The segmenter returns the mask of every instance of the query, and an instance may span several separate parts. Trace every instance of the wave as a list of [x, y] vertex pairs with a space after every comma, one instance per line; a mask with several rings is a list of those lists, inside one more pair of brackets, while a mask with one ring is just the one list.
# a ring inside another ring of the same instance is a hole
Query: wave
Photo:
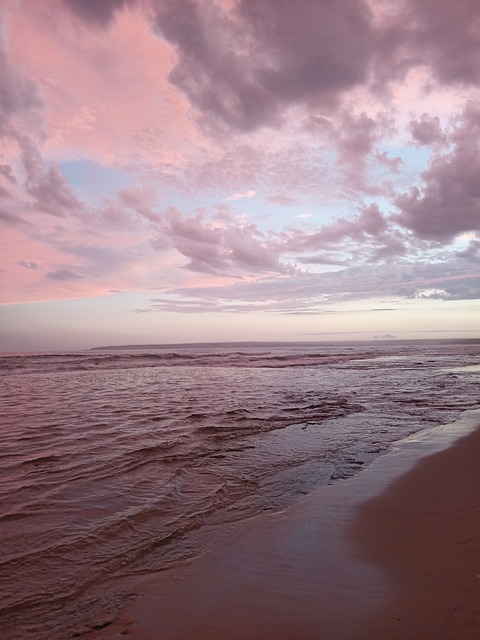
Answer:
[[387, 349], [379, 348], [244, 349], [160, 350], [150, 353], [102, 351], [46, 355], [32, 354], [0, 359], [4, 374], [0, 381], [0, 394], [3, 405], [0, 477], [0, 522], [2, 530], [0, 589], [7, 595], [0, 616], [12, 639], [62, 640], [82, 625], [94, 609], [104, 615], [122, 602], [111, 589], [110, 577], [159, 570], [200, 553], [210, 542], [203, 526], [243, 519], [267, 509], [280, 509], [320, 484], [354, 474], [393, 442], [416, 430], [453, 420], [461, 411], [478, 406], [478, 372], [451, 373], [451, 367], [477, 363], [480, 349], [456, 347], [432, 350]]
[[271, 351], [234, 351], [193, 353], [170, 351], [159, 353], [105, 353], [93, 355], [89, 352], [66, 354], [56, 354], [0, 356], [0, 375], [51, 373], [136, 368], [187, 366], [208, 367], [280, 368], [295, 367], [307, 367], [334, 364], [344, 361], [375, 358], [381, 356], [381, 352], [369, 350], [334, 353], [323, 353], [319, 351], [307, 353], [275, 353]]

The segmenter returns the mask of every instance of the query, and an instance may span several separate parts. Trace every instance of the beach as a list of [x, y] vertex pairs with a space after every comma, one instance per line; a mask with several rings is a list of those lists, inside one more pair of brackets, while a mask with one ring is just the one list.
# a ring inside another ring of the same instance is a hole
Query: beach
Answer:
[[[454, 503], [441, 508], [453, 472], [440, 460], [434, 482], [415, 477], [408, 492], [429, 508], [418, 515], [419, 506], [388, 494], [419, 462], [457, 449], [453, 444], [480, 425], [478, 402], [478, 348], [468, 344], [397, 344], [319, 345], [163, 349], [26, 355], [0, 358], [0, 400], [3, 406], [0, 478], [0, 521], [2, 532], [0, 636], [13, 640], [63, 640], [74, 637], [114, 640], [127, 635], [134, 640], [215, 638], [353, 639], [394, 637], [385, 625], [394, 623], [400, 637], [415, 637], [404, 629], [414, 608], [406, 596], [414, 580], [420, 585], [419, 602], [434, 589], [421, 580], [426, 576], [447, 589], [433, 599], [447, 616], [450, 584], [455, 584], [455, 596], [462, 591], [437, 558], [453, 553], [474, 553], [475, 537], [468, 527], [474, 509], [465, 507], [466, 533], [448, 533], [447, 549], [435, 547], [435, 535], [458, 523]], [[463, 501], [468, 494], [462, 483], [475, 490], [474, 464], [462, 460], [455, 464], [462, 472], [456, 481]], [[423, 603], [420, 609], [428, 619], [442, 617]], [[437, 513], [441, 524], [425, 520], [429, 512]], [[435, 492], [422, 498], [422, 486]], [[456, 621], [462, 608], [454, 603]]]
[[447, 450], [423, 459], [411, 472], [400, 478], [383, 493], [361, 507], [353, 522], [352, 540], [359, 550], [362, 558], [386, 571], [390, 582], [390, 595], [381, 610], [369, 620], [368, 633], [370, 638], [402, 638], [467, 640], [480, 637], [480, 425], [476, 431], [460, 440]]
[[386, 638], [446, 640], [471, 640], [480, 636], [480, 470], [480, 425], [477, 412], [473, 412], [466, 424], [445, 427], [406, 439], [391, 453], [380, 458], [356, 477], [319, 488], [280, 513], [262, 514], [247, 521], [212, 531], [210, 547], [201, 557], [145, 579], [124, 580], [122, 588], [132, 592], [132, 602], [115, 621], [98, 619], [97, 626], [106, 625], [91, 636], [97, 640], [112, 640], [126, 637], [136, 640], [218, 640], [226, 638], [237, 640], [378, 640]]

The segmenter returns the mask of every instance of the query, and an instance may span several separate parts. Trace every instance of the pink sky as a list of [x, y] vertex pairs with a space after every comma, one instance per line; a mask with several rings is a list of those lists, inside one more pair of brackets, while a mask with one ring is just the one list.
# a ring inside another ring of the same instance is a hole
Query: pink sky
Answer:
[[6, 0], [0, 9], [0, 217], [2, 248], [0, 259], [0, 314], [2, 351], [83, 348], [105, 344], [218, 340], [304, 340], [381, 337], [480, 337], [480, 5], [478, 0], [296, 0], [102, 0]]

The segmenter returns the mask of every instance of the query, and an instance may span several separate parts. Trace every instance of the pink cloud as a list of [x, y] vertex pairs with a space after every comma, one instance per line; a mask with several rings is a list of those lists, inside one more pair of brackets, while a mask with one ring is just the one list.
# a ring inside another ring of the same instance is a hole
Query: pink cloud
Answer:
[[[332, 111], [328, 116], [312, 114], [305, 120], [305, 130], [322, 139], [335, 154], [335, 160], [336, 184], [343, 184], [344, 193], [356, 191], [371, 194], [378, 194], [388, 191], [387, 185], [383, 180], [379, 182], [379, 170], [395, 173], [399, 171], [402, 161], [400, 157], [390, 157], [386, 151], [380, 151], [379, 146], [394, 129], [392, 116], [382, 109], [370, 115], [365, 111], [358, 111], [350, 106]], [[374, 180], [370, 177], [374, 168], [376, 171]]]
[[267, 237], [253, 224], [242, 224], [224, 215], [208, 221], [203, 213], [199, 213], [194, 217], [183, 216], [178, 210], [171, 208], [163, 216], [164, 220], [162, 235], [177, 251], [189, 260], [185, 267], [189, 270], [227, 276], [236, 276], [245, 272], [250, 273], [275, 272], [282, 273], [288, 268], [279, 262], [278, 249], [270, 244]]
[[[199, 118], [213, 130], [223, 127], [245, 132], [265, 126], [278, 128], [285, 120], [285, 111], [293, 105], [304, 105], [313, 112], [321, 110], [328, 113], [344, 99], [345, 92], [359, 86], [387, 88], [393, 81], [403, 80], [408, 72], [417, 68], [429, 68], [441, 83], [476, 85], [480, 77], [478, 69], [479, 45], [475, 33], [478, 16], [477, 0], [462, 0], [454, 6], [447, 0], [408, 0], [394, 10], [385, 10], [381, 3], [354, 0], [332, 3], [321, 0], [303, 0], [292, 5], [271, 0], [255, 3], [239, 0], [222, 9], [219, 5], [184, 0], [176, 1], [154, 2], [156, 26], [164, 38], [170, 42], [177, 52], [176, 64], [169, 77], [172, 83], [181, 90], [198, 109]], [[364, 121], [362, 139], [345, 139], [345, 149], [366, 149], [368, 142]]]
[[[126, 164], [139, 163], [156, 155], [163, 161], [181, 158], [183, 146], [195, 137], [195, 128], [188, 120], [186, 100], [165, 80], [172, 58], [170, 46], [160, 39], [151, 36], [151, 23], [143, 9], [134, 2], [109, 0], [98, 4], [58, 0], [46, 0], [30, 6], [28, 11], [19, 11], [10, 6], [9, 25], [11, 33], [10, 66], [20, 63], [28, 76], [37, 78], [36, 88], [41, 87], [43, 115], [47, 132], [43, 150], [54, 156], [77, 158], [94, 153], [101, 162], [113, 162]], [[100, 30], [109, 26], [107, 38]], [[68, 3], [73, 12], [64, 10]], [[81, 13], [83, 21], [74, 20]]]
[[15, 226], [22, 225], [30, 225], [31, 223], [27, 220], [19, 215], [13, 212], [0, 208], [0, 220], [9, 225]]
[[468, 106], [458, 127], [451, 136], [450, 143], [454, 145], [453, 150], [437, 154], [433, 159], [428, 169], [422, 173], [423, 188], [414, 187], [409, 193], [405, 193], [397, 197], [395, 203], [401, 212], [395, 218], [398, 223], [410, 229], [421, 238], [426, 238], [447, 242], [460, 233], [480, 229], [480, 112], [476, 107]]
[[178, 58], [169, 79], [184, 92], [206, 118], [215, 118], [229, 127], [245, 132], [264, 125], [277, 126], [281, 120], [282, 108], [300, 101], [313, 101], [321, 99], [330, 104], [338, 93], [365, 80], [367, 66], [372, 52], [372, 33], [371, 16], [366, 3], [361, 0], [345, 0], [341, 3], [322, 2], [307, 0], [294, 5], [267, 0], [260, 3], [239, 1], [233, 5], [233, 11], [222, 11], [218, 5], [187, 0], [155, 2], [157, 29], [176, 49]]
[[464, 266], [458, 259], [442, 264], [413, 263], [403, 260], [386, 265], [363, 265], [321, 274], [306, 274], [298, 273], [287, 278], [279, 276], [265, 278], [245, 283], [240, 282], [232, 284], [190, 288], [186, 287], [168, 290], [163, 296], [152, 299], [152, 309], [159, 311], [173, 311], [186, 313], [267, 311], [281, 313], [311, 313], [328, 311], [328, 305], [347, 300], [375, 298], [386, 296], [412, 298], [420, 297], [427, 288], [444, 292], [440, 297], [445, 300], [478, 298], [480, 291], [480, 276], [465, 274]]
[[257, 191], [253, 190], [247, 190], [247, 191], [239, 193], [235, 193], [227, 197], [226, 200], [236, 200], [246, 198], [251, 198], [255, 196]]
[[15, 183], [18, 181], [17, 180], [13, 173], [11, 165], [5, 164], [4, 165], [0, 165], [0, 174], [4, 176], [10, 183]]
[[74, 195], [59, 168], [53, 164], [46, 173], [42, 175], [35, 185], [31, 185], [28, 190], [30, 195], [34, 197], [33, 207], [38, 209], [53, 216], [62, 217], [69, 215], [74, 215], [82, 211], [84, 207], [83, 203]]
[[479, 9], [477, 0], [457, 0], [453, 3], [448, 0], [407, 0], [406, 9], [414, 20], [414, 31], [412, 39], [424, 62], [430, 65], [434, 73], [440, 81], [449, 84], [456, 84], [460, 83], [478, 85], [480, 81], [480, 67], [478, 63], [480, 56], [480, 42], [478, 37], [479, 17]]
[[37, 262], [33, 261], [28, 261], [22, 260], [17, 262], [18, 265], [28, 269], [35, 270], [36, 270], [40, 269], [40, 265]]
[[445, 142], [446, 137], [441, 127], [439, 117], [433, 117], [424, 112], [419, 120], [412, 120], [408, 125], [415, 143], [419, 145], [425, 145], [440, 144]]
[[340, 160], [344, 162], [356, 162], [360, 161], [372, 151], [375, 141], [378, 140], [377, 125], [374, 119], [370, 117], [364, 112], [356, 116], [351, 113], [346, 112], [343, 117], [340, 125], [338, 134], [337, 145], [339, 152]]
[[297, 200], [290, 196], [283, 194], [275, 194], [268, 197], [268, 201], [274, 204], [285, 206], [291, 206], [297, 204]]
[[155, 210], [155, 198], [153, 193], [143, 189], [121, 189], [118, 193], [120, 203], [126, 208], [134, 211], [147, 220], [153, 223], [160, 223], [162, 218]]
[[3, 134], [8, 133], [7, 126], [14, 119], [20, 118], [29, 119], [38, 122], [38, 113], [43, 108], [44, 104], [41, 98], [39, 86], [21, 70], [19, 65], [13, 65], [4, 50], [0, 49], [0, 73], [2, 80], [0, 87], [0, 130]]
[[378, 150], [375, 154], [375, 158], [379, 164], [387, 168], [390, 172], [395, 173], [399, 173], [402, 167], [406, 163], [399, 157], [390, 157], [387, 152], [379, 152]]
[[[4, 230], [2, 289], [7, 301], [101, 295], [113, 289], [138, 291], [160, 287], [181, 293], [183, 308], [198, 308], [212, 283], [233, 285], [217, 289], [232, 308], [273, 298], [277, 309], [304, 309], [323, 296], [370, 295], [376, 291], [414, 296], [420, 282], [427, 289], [436, 277], [407, 263], [423, 255], [446, 264], [455, 255], [456, 278], [440, 270], [435, 288], [451, 298], [475, 295], [476, 283], [465, 275], [479, 266], [476, 239], [462, 253], [448, 245], [456, 235], [480, 229], [480, 120], [474, 99], [457, 119], [458, 106], [478, 84], [478, 43], [475, 36], [480, 10], [476, 1], [416, 0], [388, 3], [359, 0], [302, 0], [292, 3], [277, 0], [213, 2], [190, 0], [107, 0], [97, 3], [78, 0], [46, 0], [30, 3], [7, 1], [8, 45], [0, 54], [0, 131], [5, 145], [0, 158], [0, 221]], [[118, 167], [129, 168], [129, 186], [114, 176], [108, 198], [91, 203], [65, 167], [84, 160], [113, 174]], [[429, 165], [408, 164], [420, 146]], [[243, 205], [251, 217], [235, 213], [238, 199], [259, 196]], [[306, 209], [316, 213], [308, 225], [293, 219]], [[319, 274], [321, 267], [342, 267], [342, 275]], [[193, 302], [185, 298], [196, 287], [203, 288]], [[401, 259], [403, 271], [392, 266]]]
[[378, 242], [383, 243], [389, 232], [389, 221], [384, 217], [376, 203], [362, 208], [359, 214], [353, 218], [340, 218], [331, 223], [313, 231], [306, 232], [291, 230], [289, 237], [285, 236], [284, 244], [291, 251], [307, 251], [323, 249], [330, 250], [337, 250], [345, 240], [351, 240], [364, 246], [372, 242], [376, 244]]
[[66, 6], [83, 20], [92, 25], [102, 27], [107, 27], [113, 20], [116, 12], [120, 11], [125, 7], [130, 6], [135, 4], [137, 0], [103, 0], [100, 2], [91, 2], [83, 0], [62, 0]]
[[84, 279], [81, 275], [77, 274], [72, 271], [68, 269], [58, 269], [53, 272], [47, 272], [44, 277], [50, 278], [56, 280], [70, 282]]

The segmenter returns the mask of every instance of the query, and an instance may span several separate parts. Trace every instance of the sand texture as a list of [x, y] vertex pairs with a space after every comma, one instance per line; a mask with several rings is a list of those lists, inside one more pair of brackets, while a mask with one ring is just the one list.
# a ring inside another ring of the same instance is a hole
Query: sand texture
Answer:
[[129, 586], [140, 594], [118, 620], [92, 636], [97, 640], [226, 640], [408, 640], [479, 640], [480, 630], [480, 428], [458, 440], [447, 449], [424, 457], [429, 444], [410, 443], [396, 456], [385, 457], [352, 479], [320, 488], [281, 513], [267, 514], [206, 532], [212, 537], [209, 551], [192, 562], [155, 575], [148, 579]]
[[384, 493], [363, 505], [352, 523], [352, 542], [363, 560], [386, 571], [390, 588], [388, 600], [380, 612], [376, 612], [368, 626], [368, 633], [361, 637], [398, 639], [477, 640], [480, 636], [480, 429], [447, 450], [425, 458], [408, 474], [400, 478]]

